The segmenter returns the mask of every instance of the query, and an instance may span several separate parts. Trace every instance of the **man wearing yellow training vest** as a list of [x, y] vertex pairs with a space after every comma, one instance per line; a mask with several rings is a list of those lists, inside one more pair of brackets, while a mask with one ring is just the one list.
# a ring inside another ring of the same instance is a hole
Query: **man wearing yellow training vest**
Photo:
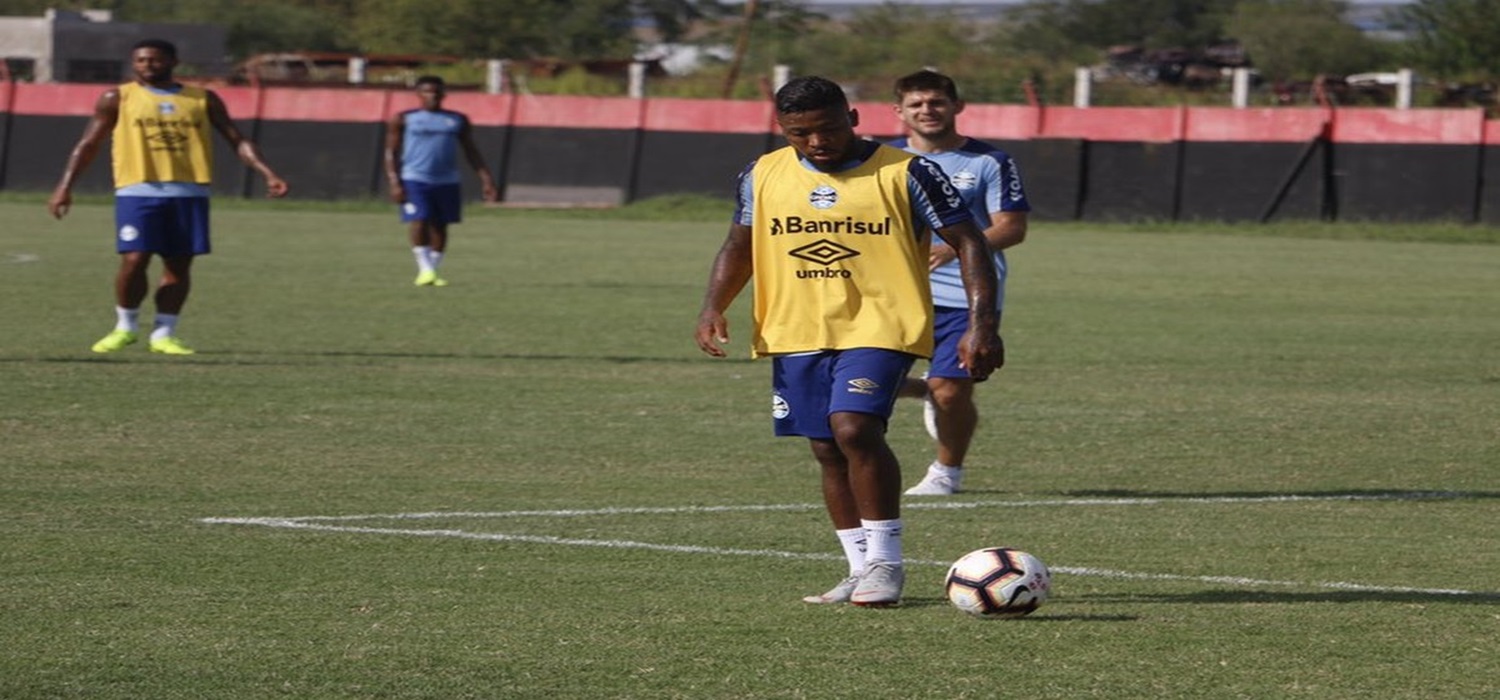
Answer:
[[194, 257], [210, 253], [209, 200], [212, 169], [211, 129], [219, 131], [241, 160], [266, 178], [268, 197], [284, 197], [289, 186], [263, 162], [254, 144], [240, 135], [220, 98], [211, 91], [178, 83], [172, 76], [178, 60], [174, 44], [152, 38], [135, 44], [130, 58], [135, 79], [103, 93], [48, 203], [50, 214], [59, 219], [66, 215], [72, 203], [71, 190], [77, 178], [93, 161], [106, 138], [112, 139], [113, 176], [116, 196], [116, 246], [122, 260], [115, 279], [116, 328], [91, 346], [95, 353], [117, 352], [139, 340], [139, 312], [150, 287], [147, 275], [153, 254], [161, 258], [164, 270], [154, 296], [155, 312], [148, 346], [152, 352], [183, 356], [194, 352], [176, 336], [176, 326], [191, 287], [191, 267]]
[[751, 345], [755, 357], [772, 357], [773, 419], [776, 435], [806, 437], [819, 464], [824, 502], [849, 565], [847, 577], [826, 593], [804, 597], [808, 603], [886, 607], [899, 604], [904, 584], [900, 466], [884, 435], [902, 380], [916, 358], [930, 356], [933, 345], [933, 315], [928, 281], [929, 229], [955, 250], [971, 302], [969, 330], [958, 344], [959, 360], [977, 377], [985, 377], [1003, 364], [1003, 349], [997, 331], [995, 274], [983, 238], [948, 178], [937, 165], [919, 156], [856, 137], [857, 116], [839, 85], [821, 77], [790, 80], [775, 96], [776, 115], [789, 146], [757, 158], [740, 176], [737, 208], [727, 237], [714, 262], [695, 334], [697, 345], [708, 355], [723, 358], [729, 337], [726, 310], [742, 289], [754, 278]]

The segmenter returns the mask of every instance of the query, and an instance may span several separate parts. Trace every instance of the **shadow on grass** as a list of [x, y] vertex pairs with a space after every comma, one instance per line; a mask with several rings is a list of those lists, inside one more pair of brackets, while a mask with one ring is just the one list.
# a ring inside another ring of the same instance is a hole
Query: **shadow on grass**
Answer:
[[[199, 350], [191, 357], [155, 357], [148, 355], [131, 356], [53, 357], [0, 357], [0, 363], [117, 364], [185, 364], [205, 366], [313, 366], [324, 363], [286, 359], [234, 359], [243, 357], [292, 358], [298, 357], [313, 358], [395, 359], [501, 361], [587, 361], [617, 364], [660, 363], [677, 364], [711, 361], [715, 358], [690, 356], [667, 357], [528, 353], [463, 353], [340, 351], [292, 352], [228, 352]], [[722, 363], [749, 364], [751, 360], [738, 358], [723, 358], [715, 361]]]
[[[1141, 616], [1124, 614], [1087, 614], [1051, 612], [1054, 608], [1049, 608], [1049, 604], [1041, 607], [1038, 611], [1019, 618], [975, 618], [990, 621], [1023, 622], [1071, 622], [1075, 621], [1092, 622], [1127, 622], [1139, 620]], [[952, 608], [951, 603], [944, 597], [921, 597], [903, 596], [900, 608], [922, 608], [943, 607]], [[961, 612], [954, 608], [956, 614], [967, 615]]]

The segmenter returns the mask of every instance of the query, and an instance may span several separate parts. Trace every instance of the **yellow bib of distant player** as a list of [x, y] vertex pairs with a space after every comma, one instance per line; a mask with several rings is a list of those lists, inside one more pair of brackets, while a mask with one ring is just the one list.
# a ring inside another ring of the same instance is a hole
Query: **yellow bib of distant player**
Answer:
[[753, 168], [754, 337], [752, 350], [756, 356], [830, 349], [882, 348], [928, 357], [933, 349], [933, 322], [927, 272], [929, 240], [912, 219], [907, 166], [912, 154], [882, 145], [863, 165], [841, 173], [827, 173], [806, 169], [790, 146], [761, 157]]
[[208, 113], [206, 90], [186, 85], [177, 94], [160, 94], [134, 82], [119, 86], [119, 116], [113, 132], [113, 167], [115, 188], [147, 182], [180, 182], [210, 184], [212, 171], [211, 126]]

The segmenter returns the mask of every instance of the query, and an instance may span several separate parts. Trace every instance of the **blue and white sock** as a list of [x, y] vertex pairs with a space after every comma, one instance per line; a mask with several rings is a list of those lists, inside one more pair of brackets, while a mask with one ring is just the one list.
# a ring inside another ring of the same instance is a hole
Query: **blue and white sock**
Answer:
[[117, 306], [116, 308], [117, 318], [116, 330], [125, 331], [134, 333], [139, 331], [139, 309], [129, 309]]
[[175, 335], [175, 329], [180, 315], [157, 313], [153, 320], [153, 329], [150, 336], [150, 340], [158, 340]]
[[412, 248], [414, 255], [420, 273], [435, 272], [434, 265], [431, 258], [433, 253], [430, 247], [426, 246], [416, 246]]
[[863, 527], [837, 530], [835, 531], [843, 548], [848, 563], [851, 576], [857, 576], [863, 571], [865, 564], [867, 543], [866, 532]]
[[866, 562], [880, 562], [903, 563], [903, 558], [901, 538], [902, 522], [900, 518], [886, 520], [861, 520], [866, 535], [867, 545]]

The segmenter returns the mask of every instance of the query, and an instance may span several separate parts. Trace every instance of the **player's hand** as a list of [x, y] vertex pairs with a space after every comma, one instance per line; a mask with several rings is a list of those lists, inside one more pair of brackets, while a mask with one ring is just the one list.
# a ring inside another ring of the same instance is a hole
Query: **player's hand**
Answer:
[[713, 357], [723, 357], [727, 355], [721, 344], [729, 342], [728, 322], [721, 313], [706, 308], [700, 314], [695, 335], [695, 339], [701, 351]]
[[399, 205], [405, 203], [405, 194], [404, 187], [398, 182], [392, 182], [389, 186], [389, 192], [388, 197], [390, 201]]
[[286, 196], [289, 191], [289, 187], [288, 183], [279, 177], [273, 177], [267, 178], [267, 196], [271, 198], [281, 198]]
[[1005, 351], [1003, 342], [998, 334], [979, 334], [971, 327], [960, 340], [958, 350], [960, 367], [965, 368], [976, 381], [983, 381], [1005, 364]]
[[929, 271], [935, 270], [940, 267], [958, 258], [955, 251], [952, 247], [940, 242], [934, 242], [930, 249], [929, 262]]
[[499, 189], [495, 185], [491, 184], [483, 187], [482, 194], [484, 202], [491, 203], [499, 202]]
[[48, 210], [53, 217], [60, 220], [68, 214], [71, 204], [71, 195], [70, 191], [59, 189], [53, 193], [48, 203]]

